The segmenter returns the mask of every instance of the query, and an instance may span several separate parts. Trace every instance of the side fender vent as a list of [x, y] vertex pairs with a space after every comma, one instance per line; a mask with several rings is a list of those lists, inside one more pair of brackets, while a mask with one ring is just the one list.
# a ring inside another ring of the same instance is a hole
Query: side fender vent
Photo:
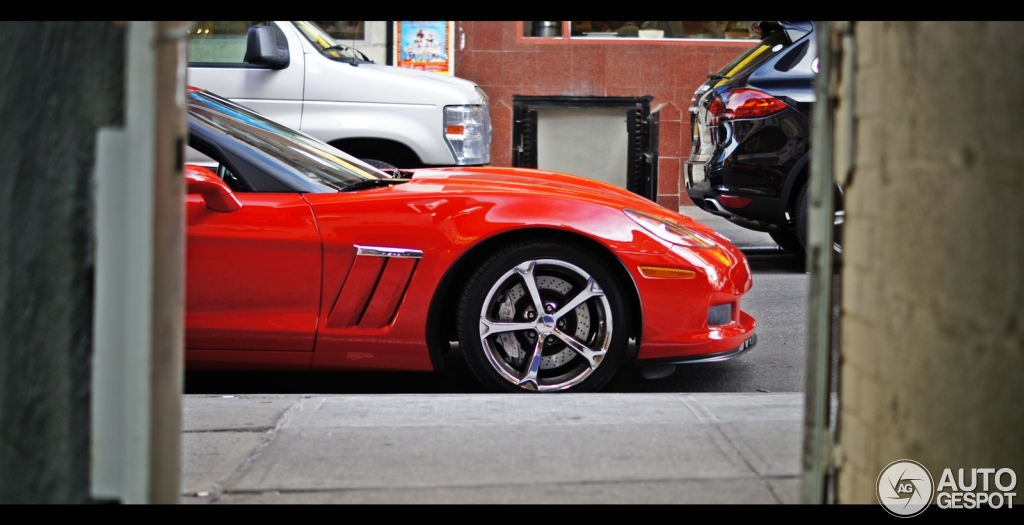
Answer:
[[366, 329], [382, 328], [393, 322], [419, 260], [422, 256], [422, 251], [402, 248], [374, 247], [356, 245], [357, 256], [327, 319], [327, 328], [341, 329], [355, 326]]

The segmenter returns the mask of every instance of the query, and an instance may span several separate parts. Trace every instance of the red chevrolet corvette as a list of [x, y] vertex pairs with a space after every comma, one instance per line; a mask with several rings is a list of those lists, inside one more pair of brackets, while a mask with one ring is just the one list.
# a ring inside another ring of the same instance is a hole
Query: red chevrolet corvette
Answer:
[[748, 262], [739, 250], [709, 228], [617, 187], [565, 174], [514, 168], [425, 169], [392, 177], [336, 149], [208, 92], [189, 90], [189, 146], [211, 159], [208, 167], [188, 164], [186, 362], [188, 369], [301, 369], [438, 370], [444, 353], [457, 341], [473, 373], [493, 392], [595, 391], [624, 366], [716, 361], [738, 356], [755, 345], [755, 320], [740, 309], [740, 298], [752, 285]]

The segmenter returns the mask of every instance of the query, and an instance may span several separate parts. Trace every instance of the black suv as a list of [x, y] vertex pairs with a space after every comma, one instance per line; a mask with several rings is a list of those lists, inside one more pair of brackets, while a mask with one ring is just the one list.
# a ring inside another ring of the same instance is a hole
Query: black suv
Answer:
[[[708, 74], [709, 80], [697, 90], [689, 108], [692, 133], [692, 148], [685, 172], [685, 184], [689, 196], [698, 207], [750, 229], [767, 232], [784, 249], [802, 254], [806, 245], [807, 206], [806, 201], [809, 162], [810, 114], [815, 99], [813, 86], [818, 64], [814, 25], [810, 22], [785, 22], [763, 21], [753, 26], [763, 35], [760, 43], [742, 54], [718, 72]], [[837, 202], [836, 226], [843, 221], [841, 191]]]

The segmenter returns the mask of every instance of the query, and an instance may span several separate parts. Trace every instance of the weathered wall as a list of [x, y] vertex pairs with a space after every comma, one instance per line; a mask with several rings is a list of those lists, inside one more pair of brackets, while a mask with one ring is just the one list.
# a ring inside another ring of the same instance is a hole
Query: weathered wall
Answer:
[[1024, 24], [1003, 22], [939, 23], [856, 23], [855, 168], [848, 190], [842, 316], [842, 403], [840, 445], [844, 456], [839, 478], [839, 502], [875, 503], [875, 482], [884, 465], [904, 457], [922, 462], [937, 480], [944, 468], [1009, 467], [1024, 476], [1024, 273], [1024, 96]]
[[[391, 22], [379, 21], [365, 21], [367, 43], [355, 46], [372, 60], [378, 64], [387, 64], [388, 58], [387, 34], [388, 26]], [[343, 41], [339, 42], [348, 45]]]
[[106, 22], [0, 22], [0, 207], [0, 502], [83, 502], [89, 500], [90, 370], [93, 298], [93, 226], [92, 171], [97, 127], [123, 123], [125, 29]]

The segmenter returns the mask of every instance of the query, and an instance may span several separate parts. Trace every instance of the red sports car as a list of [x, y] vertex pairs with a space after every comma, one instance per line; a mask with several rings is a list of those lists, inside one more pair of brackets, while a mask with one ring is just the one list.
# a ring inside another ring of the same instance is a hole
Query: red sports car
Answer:
[[294, 369], [439, 370], [443, 354], [457, 341], [473, 373], [492, 391], [597, 391], [623, 366], [715, 361], [737, 356], [755, 345], [755, 320], [740, 309], [740, 298], [753, 284], [747, 260], [739, 250], [709, 228], [617, 187], [565, 174], [514, 168], [448, 168], [386, 174], [336, 149], [208, 92], [189, 90], [189, 146], [210, 158], [209, 167], [188, 164], [186, 362], [188, 369]]

